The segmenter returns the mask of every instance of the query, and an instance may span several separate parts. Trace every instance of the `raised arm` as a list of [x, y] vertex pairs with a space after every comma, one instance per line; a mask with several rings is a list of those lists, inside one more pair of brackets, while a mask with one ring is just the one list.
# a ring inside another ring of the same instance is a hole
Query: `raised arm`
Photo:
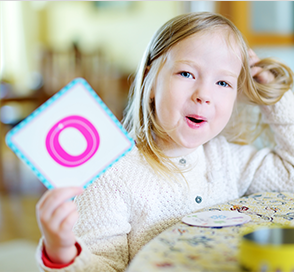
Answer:
[[294, 96], [292, 91], [287, 91], [280, 101], [274, 105], [270, 106], [261, 106], [264, 122], [268, 123], [273, 131], [276, 144], [272, 151], [267, 151], [270, 149], [264, 149], [265, 152], [268, 152], [260, 163], [260, 167], [257, 169], [252, 182], [247, 192], [252, 193], [260, 191], [294, 191]]
[[[72, 202], [65, 202], [71, 195], [69, 192], [65, 193], [67, 189], [47, 193], [40, 201], [37, 210], [41, 229], [44, 236], [40, 242], [37, 252], [37, 258], [40, 269], [47, 271], [104, 271], [108, 272], [113, 271], [123, 271], [127, 266], [129, 262], [129, 255], [127, 235], [131, 229], [128, 219], [128, 208], [124, 199], [124, 195], [121, 191], [120, 187], [121, 183], [115, 183], [106, 175], [91, 185], [80, 195], [75, 198], [75, 204]], [[58, 222], [57, 215], [64, 215], [58, 218], [66, 219], [66, 215], [73, 215], [72, 219], [68, 219], [67, 229], [64, 229], [65, 225], [64, 220], [59, 220], [59, 225], [55, 224]], [[50, 263], [44, 263], [44, 252], [43, 245], [45, 247]], [[52, 208], [49, 211], [58, 211], [54, 213], [47, 212], [46, 207], [48, 208], [50, 204], [60, 209]], [[79, 215], [77, 223], [73, 226], [73, 222], [77, 219], [77, 215]], [[118, 178], [112, 177], [117, 182]]]
[[262, 115], [262, 122], [269, 125], [275, 140], [275, 146], [273, 149], [265, 148], [258, 151], [245, 145], [246, 146], [231, 145], [233, 160], [237, 166], [241, 166], [239, 175], [237, 179], [239, 183], [239, 191], [241, 195], [245, 193], [252, 193], [262, 191], [294, 191], [294, 98], [293, 93], [290, 89], [293, 83], [293, 72], [287, 67], [280, 64], [276, 64], [270, 59], [261, 61], [252, 50], [249, 50], [251, 74], [256, 84], [257, 95], [260, 101], [258, 102]]
[[43, 251], [47, 254], [48, 258], [54, 263], [58, 265], [69, 264], [77, 255], [77, 250], [75, 246], [76, 241], [74, 233], [71, 231], [78, 218], [78, 214], [76, 206], [69, 198], [82, 193], [83, 189], [78, 187], [69, 187], [67, 188], [60, 188], [48, 191], [41, 198], [36, 207], [36, 213], [38, 224], [44, 239]]

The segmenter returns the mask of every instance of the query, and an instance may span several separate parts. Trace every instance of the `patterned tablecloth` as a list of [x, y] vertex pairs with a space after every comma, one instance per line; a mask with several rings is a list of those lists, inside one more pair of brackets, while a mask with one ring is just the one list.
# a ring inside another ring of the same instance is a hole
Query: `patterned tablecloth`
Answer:
[[250, 216], [252, 220], [244, 225], [219, 228], [210, 228], [189, 226], [180, 222], [161, 233], [142, 248], [129, 265], [127, 271], [186, 271], [242, 271], [238, 263], [238, 247], [243, 234], [250, 232], [259, 227], [284, 225], [289, 226], [294, 226], [294, 193], [283, 193], [272, 192], [268, 193], [261, 193], [255, 194], [228, 202], [224, 204], [215, 206], [201, 210], [202, 211], [220, 210], [225, 211], [235, 210]]

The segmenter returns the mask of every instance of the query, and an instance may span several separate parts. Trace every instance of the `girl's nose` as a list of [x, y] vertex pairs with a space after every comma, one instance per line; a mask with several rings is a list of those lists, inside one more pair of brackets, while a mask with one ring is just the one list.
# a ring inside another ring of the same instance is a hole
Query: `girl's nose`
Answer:
[[198, 89], [193, 93], [192, 99], [195, 103], [204, 104], [208, 104], [208, 106], [211, 102], [211, 100], [210, 96], [209, 91], [202, 89]]
[[210, 99], [201, 97], [197, 97], [196, 99], [196, 103], [197, 102], [201, 104], [203, 103], [210, 104]]

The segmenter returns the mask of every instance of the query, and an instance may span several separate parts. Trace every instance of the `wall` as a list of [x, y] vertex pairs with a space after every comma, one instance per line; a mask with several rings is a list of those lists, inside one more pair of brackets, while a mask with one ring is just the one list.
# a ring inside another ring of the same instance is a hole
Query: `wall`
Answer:
[[271, 57], [281, 61], [282, 62], [286, 64], [294, 71], [294, 47], [290, 46], [267, 46], [265, 47], [254, 47], [253, 50], [255, 50], [256, 54], [261, 58]]
[[116, 8], [114, 7], [95, 7], [93, 2], [83, 2], [79, 1], [75, 2], [61, 2], [56, 1], [52, 2], [47, 2], [47, 18], [48, 44], [56, 49], [65, 50], [71, 46], [72, 42], [76, 41], [84, 52], [91, 52], [98, 48], [102, 49], [110, 60], [115, 62], [121, 68], [129, 72], [133, 72], [137, 67], [139, 61], [146, 47], [154, 32], [165, 22], [169, 19], [181, 13], [183, 9], [181, 2], [175, 1], [134, 1], [125, 6]]

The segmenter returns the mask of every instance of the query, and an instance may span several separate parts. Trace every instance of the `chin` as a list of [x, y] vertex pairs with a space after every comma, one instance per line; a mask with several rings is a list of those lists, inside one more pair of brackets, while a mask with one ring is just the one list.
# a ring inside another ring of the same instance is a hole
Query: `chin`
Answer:
[[184, 149], [191, 150], [195, 149], [204, 143], [200, 142], [190, 142], [188, 143], [182, 143], [180, 146]]
[[196, 137], [194, 137], [190, 138], [182, 139], [181, 143], [183, 147], [190, 149], [196, 148], [201, 145], [205, 143], [210, 140], [204, 139], [205, 138], [200, 139]]

